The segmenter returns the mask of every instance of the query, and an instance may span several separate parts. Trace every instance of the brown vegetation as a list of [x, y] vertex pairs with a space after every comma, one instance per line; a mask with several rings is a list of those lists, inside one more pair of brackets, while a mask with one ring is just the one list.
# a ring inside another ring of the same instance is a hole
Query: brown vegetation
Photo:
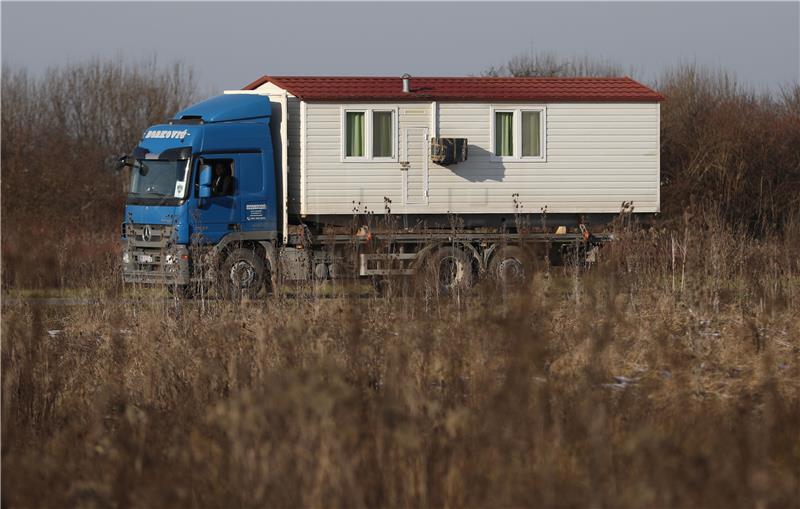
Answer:
[[[664, 76], [657, 87], [664, 93], [662, 151], [664, 215], [647, 230], [621, 220], [613, 226], [618, 240], [602, 249], [600, 263], [586, 273], [575, 267], [550, 267], [519, 291], [501, 291], [485, 280], [469, 292], [448, 298], [399, 287], [381, 297], [338, 285], [308, 285], [253, 302], [183, 301], [144, 291], [121, 292], [117, 244], [124, 185], [112, 172], [114, 156], [130, 149], [146, 125], [163, 120], [192, 99], [192, 77], [180, 66], [172, 72], [97, 62], [54, 71], [41, 81], [4, 68], [2, 88], [2, 241], [4, 294], [2, 328], [2, 507], [158, 507], [303, 506], [786, 507], [796, 505], [800, 484], [800, 262], [796, 254], [800, 248], [800, 88], [788, 89], [781, 98], [759, 97], [715, 74], [687, 67]], [[93, 305], [50, 307], [22, 293], [34, 287], [88, 288]]]
[[664, 215], [671, 217], [679, 216], [689, 201], [717, 204], [722, 210], [726, 221], [731, 224], [743, 224], [753, 231], [761, 233], [783, 225], [789, 216], [800, 210], [800, 83], [785, 87], [777, 97], [756, 94], [744, 88], [731, 76], [723, 72], [715, 73], [689, 66], [665, 74], [657, 86], [666, 99], [662, 107], [662, 172]]
[[154, 61], [134, 64], [106, 61], [93, 61], [52, 69], [40, 77], [31, 77], [23, 70], [2, 68], [2, 226], [3, 286], [72, 287], [85, 285], [106, 253], [117, 248], [124, 204], [124, 182], [115, 170], [117, 156], [130, 152], [147, 126], [164, 121], [193, 100], [196, 88], [191, 70], [178, 63], [166, 70]]
[[724, 227], [712, 213], [690, 220], [705, 230], [686, 229], [682, 232], [621, 230], [622, 241], [605, 251], [602, 263], [585, 275], [567, 267], [536, 276], [532, 285], [517, 292], [496, 291], [488, 281], [460, 297], [379, 297], [337, 293], [341, 288], [310, 286], [261, 301], [232, 304], [219, 301], [191, 302], [128, 294], [126, 300], [103, 299], [96, 305], [58, 309], [17, 301], [5, 305], [3, 324], [3, 496], [9, 507], [95, 506], [174, 507], [544, 506], [548, 507], [789, 507], [800, 488], [800, 329], [796, 311], [800, 298], [797, 224], [790, 235], [760, 242]]

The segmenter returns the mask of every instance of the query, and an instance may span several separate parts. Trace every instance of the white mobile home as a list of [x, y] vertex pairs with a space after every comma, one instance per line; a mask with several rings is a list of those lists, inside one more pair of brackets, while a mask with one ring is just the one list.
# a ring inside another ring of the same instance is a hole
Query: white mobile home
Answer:
[[[273, 103], [273, 126], [280, 125], [281, 147], [289, 148], [279, 155], [285, 173], [284, 194], [290, 214], [304, 217], [352, 214], [354, 207], [383, 214], [386, 199], [391, 200], [392, 213], [419, 215], [506, 215], [515, 213], [515, 201], [531, 214], [546, 209], [548, 214], [613, 214], [619, 212], [623, 201], [632, 203], [636, 213], [659, 212], [660, 94], [629, 78], [505, 78], [483, 77], [450, 78], [318, 77], [263, 77], [237, 92], [268, 95]], [[431, 144], [446, 138], [466, 139], [466, 159], [446, 166], [432, 161]]]

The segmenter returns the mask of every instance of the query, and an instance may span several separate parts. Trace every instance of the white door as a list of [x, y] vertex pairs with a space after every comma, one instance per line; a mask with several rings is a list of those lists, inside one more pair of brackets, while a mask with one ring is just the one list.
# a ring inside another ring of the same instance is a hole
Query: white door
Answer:
[[403, 151], [401, 163], [403, 167], [403, 196], [405, 204], [428, 204], [428, 162], [429, 142], [427, 126], [418, 128], [407, 128], [403, 130]]

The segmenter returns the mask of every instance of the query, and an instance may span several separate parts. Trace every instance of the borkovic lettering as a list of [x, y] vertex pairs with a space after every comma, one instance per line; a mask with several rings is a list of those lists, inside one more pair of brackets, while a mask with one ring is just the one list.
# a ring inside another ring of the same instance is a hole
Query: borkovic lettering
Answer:
[[177, 138], [182, 139], [189, 135], [188, 130], [151, 130], [146, 132], [144, 138], [147, 139], [173, 139]]

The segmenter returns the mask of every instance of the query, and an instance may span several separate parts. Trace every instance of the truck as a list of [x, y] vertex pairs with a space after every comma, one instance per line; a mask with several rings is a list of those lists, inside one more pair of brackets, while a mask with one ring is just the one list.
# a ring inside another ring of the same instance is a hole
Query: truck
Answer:
[[214, 286], [222, 296], [251, 298], [286, 282], [367, 278], [380, 282], [389, 278], [428, 274], [437, 288], [446, 292], [467, 288], [484, 276], [508, 286], [526, 281], [541, 261], [558, 262], [566, 251], [591, 256], [608, 237], [605, 226], [623, 209], [647, 217], [660, 211], [660, 94], [629, 78], [403, 77], [264, 76], [240, 90], [229, 91], [184, 109], [164, 123], [147, 128], [133, 151], [119, 160], [131, 175], [122, 228], [123, 279], [127, 283], [164, 285], [187, 297], [200, 285]]

